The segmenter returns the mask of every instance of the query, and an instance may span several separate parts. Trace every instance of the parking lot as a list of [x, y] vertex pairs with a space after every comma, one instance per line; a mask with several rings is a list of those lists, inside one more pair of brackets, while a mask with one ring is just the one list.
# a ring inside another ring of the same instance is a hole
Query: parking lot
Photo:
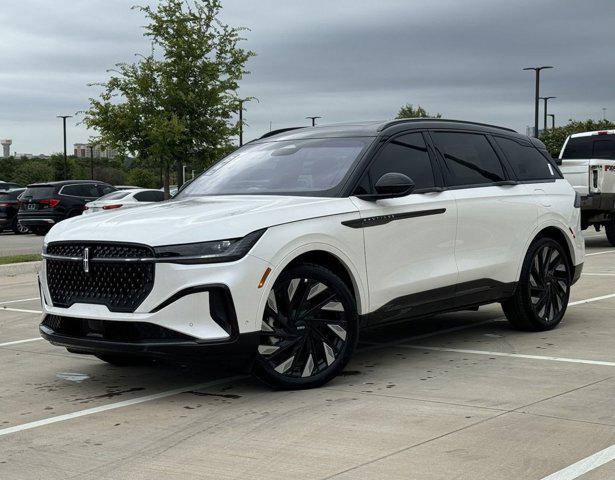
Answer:
[[0, 395], [0, 478], [13, 479], [171, 479], [178, 478], [221, 479], [485, 479], [615, 479], [615, 416], [613, 401], [615, 394], [615, 253], [602, 234], [588, 232], [585, 273], [573, 289], [569, 309], [561, 326], [550, 333], [523, 333], [509, 329], [499, 306], [494, 305], [377, 330], [363, 336], [359, 350], [343, 374], [322, 389], [276, 393], [247, 376], [224, 377], [195, 366], [112, 367], [93, 357], [73, 355], [38, 339], [39, 307], [35, 276], [31, 274], [0, 278], [0, 353], [2, 388]]
[[33, 234], [17, 235], [10, 231], [6, 231], [4, 232], [0, 232], [0, 257], [40, 253], [42, 248], [44, 236], [37, 236]]

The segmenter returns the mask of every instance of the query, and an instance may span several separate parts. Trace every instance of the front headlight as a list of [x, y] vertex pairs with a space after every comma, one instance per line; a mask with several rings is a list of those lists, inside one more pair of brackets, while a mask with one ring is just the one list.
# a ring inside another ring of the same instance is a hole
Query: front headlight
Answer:
[[189, 264], [230, 262], [244, 257], [264, 233], [266, 229], [262, 229], [251, 233], [242, 238], [230, 239], [196, 243], [172, 245], [155, 247], [155, 251], [157, 262], [163, 262]]

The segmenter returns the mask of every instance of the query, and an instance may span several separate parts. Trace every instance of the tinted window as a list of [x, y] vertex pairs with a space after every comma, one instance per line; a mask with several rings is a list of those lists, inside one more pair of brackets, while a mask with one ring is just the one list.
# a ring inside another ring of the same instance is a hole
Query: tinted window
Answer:
[[120, 199], [125, 197], [131, 193], [130, 191], [114, 191], [98, 199], [101, 200], [115, 200]]
[[115, 188], [108, 185], [98, 185], [98, 188], [100, 192], [99, 195], [105, 195], [111, 192], [113, 192], [117, 190]]
[[142, 202], [156, 202], [164, 200], [164, 192], [156, 191], [143, 191], [145, 192], [140, 192], [134, 195], [135, 200]]
[[55, 191], [55, 187], [51, 186], [40, 186], [36, 187], [28, 187], [24, 193], [23, 198], [31, 198], [35, 200], [42, 199], [46, 199], [50, 198], [54, 195]]
[[0, 201], [14, 201], [18, 199], [18, 197], [25, 191], [22, 189], [17, 189], [15, 190], [11, 190], [7, 192], [1, 193], [0, 194]]
[[239, 149], [210, 168], [179, 193], [179, 197], [199, 195], [249, 194], [286, 194], [324, 196], [332, 196], [366, 147], [372, 142], [371, 138], [329, 138], [327, 139], [309, 139], [267, 142], [249, 144]]
[[504, 180], [503, 168], [495, 152], [484, 135], [467, 133], [433, 132], [434, 139], [445, 158], [449, 179], [449, 184], [454, 186], [486, 184]]
[[567, 143], [562, 156], [563, 159], [583, 159], [594, 158], [615, 159], [615, 135], [610, 134], [608, 135], [595, 135], [570, 138]]
[[393, 172], [405, 174], [414, 181], [417, 189], [434, 187], [435, 183], [433, 171], [431, 163], [423, 137], [421, 132], [397, 137], [390, 141], [381, 151], [375, 161], [370, 168], [369, 174], [373, 185], [384, 174]]
[[504, 152], [512, 168], [520, 180], [534, 180], [551, 179], [556, 178], [553, 169], [550, 165], [545, 157], [536, 149], [533, 146], [520, 143], [514, 140], [500, 137], [495, 137], [496, 142]]
[[77, 197], [98, 198], [100, 195], [96, 185], [88, 184], [77, 184], [75, 185], [68, 185], [63, 187], [61, 191], [62, 195], [68, 195]]

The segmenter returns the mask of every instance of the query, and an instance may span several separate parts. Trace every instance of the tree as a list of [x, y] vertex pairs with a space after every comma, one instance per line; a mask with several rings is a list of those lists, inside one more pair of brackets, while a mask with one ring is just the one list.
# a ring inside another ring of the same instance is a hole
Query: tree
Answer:
[[570, 119], [568, 124], [548, 130], [541, 135], [540, 139], [546, 146], [551, 155], [558, 155], [567, 137], [572, 134], [590, 131], [594, 131], [611, 129], [615, 129], [615, 123], [605, 120], [596, 121], [591, 119], [584, 121], [575, 121]]
[[33, 159], [31, 160], [25, 160], [20, 162], [16, 165], [14, 174], [13, 181], [22, 185], [27, 185], [31, 183], [41, 182], [45, 182], [54, 180], [54, 169], [44, 160], [39, 160]]
[[130, 170], [126, 178], [126, 184], [131, 185], [147, 188], [155, 188], [159, 187], [158, 179], [154, 173], [149, 170], [143, 169], [145, 168], [136, 167]]
[[397, 119], [410, 118], [440, 118], [443, 116], [439, 113], [433, 115], [428, 113], [424, 108], [419, 105], [416, 106], [416, 108], [411, 104], [407, 104], [402, 106], [398, 113], [396, 117]]
[[217, 159], [221, 152], [229, 148], [232, 136], [237, 135], [238, 125], [232, 120], [239, 107], [237, 92], [239, 80], [246, 74], [245, 63], [254, 53], [240, 47], [242, 28], [236, 28], [223, 24], [218, 18], [222, 8], [220, 0], [162, 0], [156, 7], [144, 6], [134, 7], [144, 13], [148, 22], [144, 34], [151, 39], [152, 53], [131, 64], [117, 64], [108, 81], [98, 84], [103, 90], [98, 99], [90, 98], [90, 107], [85, 113], [84, 123], [99, 134], [97, 142], [148, 161], [151, 168], [163, 169], [167, 195], [171, 165], [177, 166], [179, 172], [183, 163], [191, 160], [201, 169]]

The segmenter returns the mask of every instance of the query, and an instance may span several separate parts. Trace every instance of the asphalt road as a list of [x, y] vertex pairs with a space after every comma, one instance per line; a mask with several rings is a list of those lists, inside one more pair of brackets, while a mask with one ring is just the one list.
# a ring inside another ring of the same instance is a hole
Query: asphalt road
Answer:
[[37, 236], [33, 234], [17, 235], [11, 231], [0, 233], [0, 257], [25, 254], [40, 253], [42, 248], [44, 236]]
[[615, 293], [615, 252], [601, 235], [590, 233], [584, 275], [573, 289], [569, 309], [561, 326], [551, 332], [529, 333], [513, 331], [503, 319], [499, 305], [483, 307], [478, 311], [448, 314], [370, 333], [362, 337], [362, 344], [343, 375], [321, 389], [290, 392], [273, 392], [248, 376], [226, 377], [195, 367], [112, 367], [92, 357], [73, 355], [38, 338], [38, 294], [34, 274], [0, 279], [0, 478], [13, 479], [299, 479], [542, 480], [602, 480], [615, 478]]

